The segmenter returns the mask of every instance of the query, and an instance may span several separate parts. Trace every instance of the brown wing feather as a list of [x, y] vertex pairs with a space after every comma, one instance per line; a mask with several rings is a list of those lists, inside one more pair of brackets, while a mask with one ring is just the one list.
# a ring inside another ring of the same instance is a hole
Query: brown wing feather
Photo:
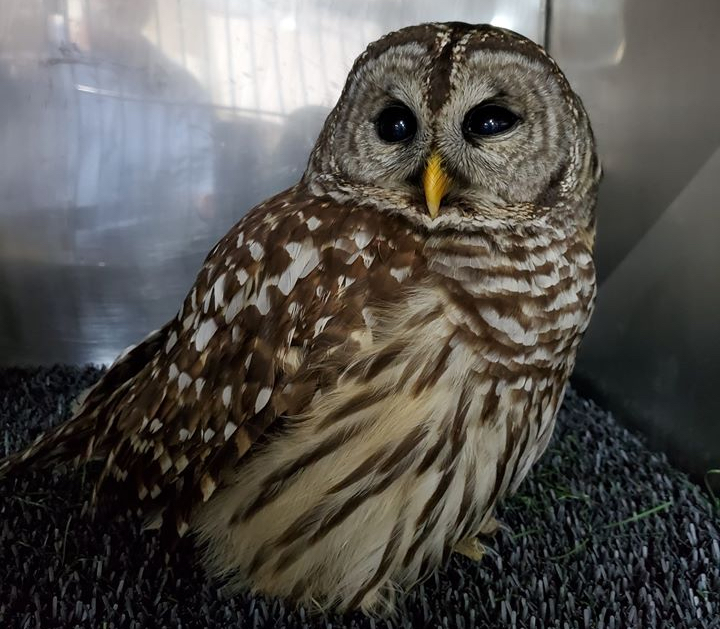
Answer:
[[[403, 277], [410, 273], [416, 244], [408, 234], [398, 233], [392, 246], [380, 232], [377, 213], [361, 209], [340, 212], [336, 203], [310, 196], [302, 187], [295, 187], [256, 207], [211, 250], [177, 317], [115, 364], [90, 393], [77, 416], [3, 464], [6, 472], [26, 462], [99, 458], [106, 462], [96, 484], [96, 492], [108, 476], [135, 484], [139, 499], [165, 518], [165, 524], [183, 535], [194, 504], [208, 499], [223, 480], [223, 471], [232, 469], [279, 415], [300, 413], [318, 389], [330, 385], [337, 376], [333, 370], [318, 371], [313, 368], [331, 351], [343, 348], [337, 355], [347, 357], [353, 346], [350, 331], [365, 327], [364, 310], [369, 301], [393, 301]], [[398, 269], [385, 264], [394, 255]]]
[[127, 391], [128, 387], [147, 364], [156, 354], [164, 342], [168, 325], [149, 334], [140, 344], [127, 349], [115, 362], [99, 381], [82, 395], [84, 399], [81, 406], [71, 419], [38, 435], [32, 444], [0, 461], [0, 479], [11, 473], [18, 474], [31, 467], [46, 467], [59, 462], [86, 460], [101, 453], [96, 452], [94, 446], [97, 433], [105, 428], [102, 419], [98, 419], [99, 410], [106, 411], [119, 403]]

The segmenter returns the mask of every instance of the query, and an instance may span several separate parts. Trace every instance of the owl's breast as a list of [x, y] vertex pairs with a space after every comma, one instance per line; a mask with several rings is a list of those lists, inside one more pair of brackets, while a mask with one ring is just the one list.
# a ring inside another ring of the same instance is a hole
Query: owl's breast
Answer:
[[487, 359], [516, 373], [540, 370], [555, 370], [573, 362], [576, 348], [589, 321], [595, 294], [595, 275], [592, 257], [581, 240], [565, 237], [561, 234], [542, 234], [533, 236], [509, 235], [502, 243], [480, 236], [431, 240], [426, 248], [427, 266], [447, 294], [447, 314], [451, 321], [476, 341]]
[[[427, 567], [438, 564], [455, 543], [488, 527], [497, 499], [515, 488], [547, 444], [574, 353], [575, 340], [586, 322], [592, 290], [584, 281], [580, 262], [573, 262], [567, 248], [547, 248], [552, 260], [536, 251], [520, 256], [505, 255], [482, 243], [454, 243], [450, 246], [426, 246], [420, 264], [415, 253], [408, 253], [410, 271], [392, 284], [359, 280], [347, 286], [344, 299], [349, 302], [372, 290], [378, 298], [338, 312], [323, 324], [299, 374], [285, 386], [289, 395], [303, 384], [300, 376], [320, 374], [314, 395], [284, 422], [282, 439], [275, 439], [237, 470], [237, 478], [199, 515], [198, 528], [206, 539], [220, 538], [229, 551], [209, 560], [227, 570], [228, 557], [264, 591], [302, 598], [310, 575], [317, 575], [316, 588], [345, 601], [363, 601], [374, 586], [373, 574], [386, 574], [399, 584], [411, 585]], [[368, 271], [399, 268], [398, 258], [370, 244], [373, 259]]]
[[472, 438], [472, 430], [478, 430], [478, 440], [498, 430], [503, 436], [495, 453], [504, 464], [492, 475], [495, 479], [490, 495], [485, 492], [480, 504], [488, 504], [507, 491], [513, 491], [547, 446], [567, 380], [574, 366], [576, 350], [589, 321], [595, 294], [595, 278], [592, 257], [581, 240], [545, 234], [506, 240], [500, 243], [478, 236], [430, 241], [426, 249], [428, 268], [437, 276], [439, 289], [444, 295], [444, 314], [454, 331], [453, 337], [461, 340], [465, 353], [463, 385], [473, 392], [476, 400], [466, 424], [468, 457], [481, 461], [485, 455], [481, 442]]

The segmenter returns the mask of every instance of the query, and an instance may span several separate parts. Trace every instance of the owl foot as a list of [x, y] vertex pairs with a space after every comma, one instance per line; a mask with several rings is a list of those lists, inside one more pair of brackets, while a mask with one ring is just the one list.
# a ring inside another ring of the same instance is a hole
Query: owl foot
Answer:
[[478, 532], [476, 536], [469, 537], [459, 541], [454, 547], [453, 551], [479, 562], [489, 549], [482, 543], [481, 539], [487, 539], [493, 537], [503, 525], [493, 517], [489, 518]]
[[453, 551], [469, 558], [474, 561], [478, 562], [482, 559], [486, 552], [485, 548], [476, 537], [470, 537], [459, 541], [454, 547]]

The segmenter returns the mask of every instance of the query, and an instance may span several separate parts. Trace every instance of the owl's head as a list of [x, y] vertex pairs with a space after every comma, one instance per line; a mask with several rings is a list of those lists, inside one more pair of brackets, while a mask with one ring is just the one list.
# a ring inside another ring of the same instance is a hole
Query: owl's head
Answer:
[[471, 228], [490, 221], [511, 223], [563, 212], [582, 222], [590, 221], [600, 169], [590, 124], [581, 102], [554, 61], [537, 45], [514, 32], [490, 26], [449, 23], [413, 26], [394, 32], [371, 44], [354, 65], [338, 103], [329, 116], [312, 155], [304, 179], [316, 192], [341, 197], [346, 195], [386, 211], [398, 212], [430, 228]]

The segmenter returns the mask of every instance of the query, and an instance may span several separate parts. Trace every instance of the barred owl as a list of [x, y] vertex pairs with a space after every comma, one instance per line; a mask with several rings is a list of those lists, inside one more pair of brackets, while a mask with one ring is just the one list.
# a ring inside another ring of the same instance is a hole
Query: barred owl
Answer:
[[179, 536], [194, 534], [210, 572], [231, 584], [301, 602], [376, 612], [392, 606], [394, 593], [418, 582], [457, 548], [471, 555], [479, 549], [475, 536], [492, 531], [497, 500], [515, 489], [546, 446], [594, 299], [594, 208], [600, 170], [587, 114], [554, 61], [537, 45], [513, 32], [485, 25], [446, 23], [406, 27], [371, 44], [355, 63], [337, 105], [328, 117], [300, 183], [255, 207], [211, 250], [177, 316], [120, 357], [89, 393], [74, 416], [1, 464], [0, 475], [57, 461], [99, 461], [95, 492], [109, 480], [128, 487], [152, 524]]

